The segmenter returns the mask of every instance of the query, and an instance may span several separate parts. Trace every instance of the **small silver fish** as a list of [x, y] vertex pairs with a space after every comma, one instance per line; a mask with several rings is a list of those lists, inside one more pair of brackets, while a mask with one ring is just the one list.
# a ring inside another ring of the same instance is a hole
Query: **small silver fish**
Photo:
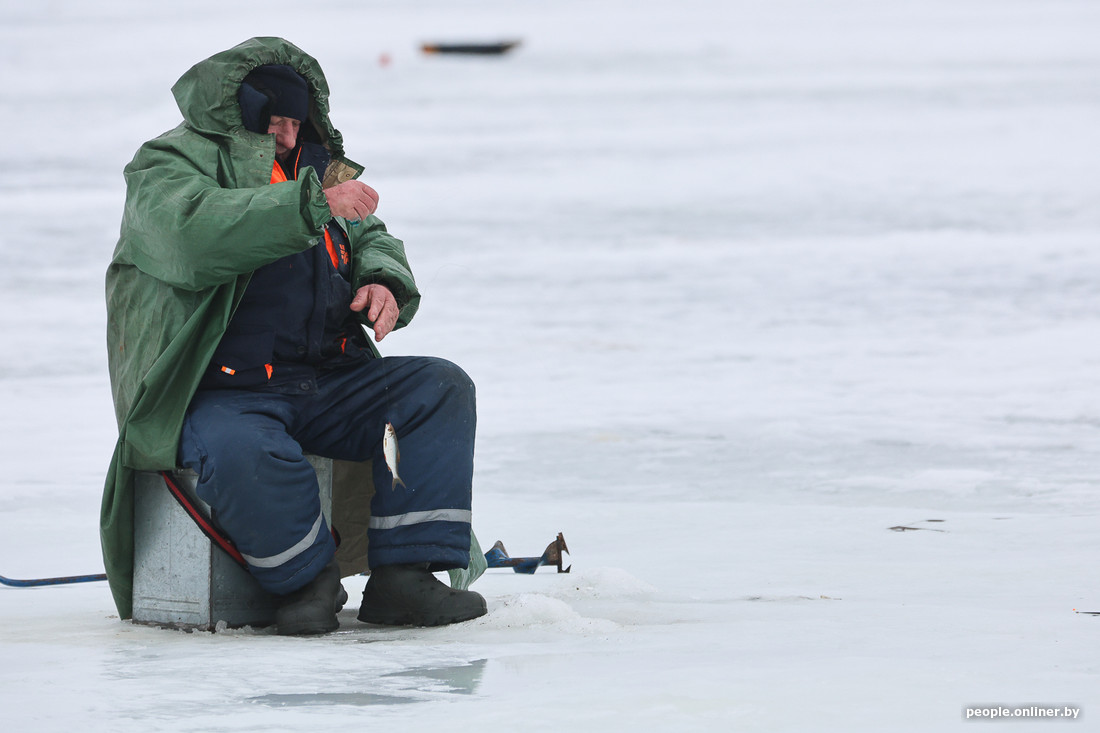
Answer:
[[398, 467], [400, 459], [400, 452], [395, 429], [391, 423], [386, 423], [383, 439], [383, 450], [387, 467], [391, 472], [393, 476], [393, 481], [390, 489], [394, 491], [399, 483], [403, 488], [407, 488], [404, 482], [398, 475]]

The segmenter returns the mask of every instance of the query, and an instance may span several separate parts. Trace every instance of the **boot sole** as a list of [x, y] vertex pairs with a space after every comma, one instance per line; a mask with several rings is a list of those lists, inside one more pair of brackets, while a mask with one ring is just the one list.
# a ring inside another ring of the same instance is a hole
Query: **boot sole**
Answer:
[[459, 623], [484, 616], [487, 612], [486, 608], [474, 609], [467, 613], [457, 615], [451, 614], [445, 616], [439, 615], [423, 617], [418, 614], [395, 612], [378, 612], [361, 608], [357, 617], [359, 621], [370, 624], [397, 626], [434, 627]]
[[276, 630], [277, 635], [290, 636], [306, 636], [326, 634], [339, 629], [339, 621], [334, 617], [329, 621], [312, 621], [277, 625]]

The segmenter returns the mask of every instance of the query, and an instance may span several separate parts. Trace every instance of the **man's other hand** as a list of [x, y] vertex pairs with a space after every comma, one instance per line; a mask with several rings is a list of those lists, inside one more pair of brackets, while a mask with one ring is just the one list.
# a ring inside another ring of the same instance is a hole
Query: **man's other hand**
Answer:
[[332, 214], [353, 221], [359, 221], [374, 213], [378, 206], [379, 196], [375, 190], [367, 185], [358, 181], [348, 181], [324, 190]]
[[380, 342], [395, 327], [399, 314], [399, 309], [395, 298], [389, 289], [379, 284], [372, 284], [360, 287], [350, 305], [351, 311], [360, 312], [367, 308], [367, 319], [372, 322], [376, 342]]

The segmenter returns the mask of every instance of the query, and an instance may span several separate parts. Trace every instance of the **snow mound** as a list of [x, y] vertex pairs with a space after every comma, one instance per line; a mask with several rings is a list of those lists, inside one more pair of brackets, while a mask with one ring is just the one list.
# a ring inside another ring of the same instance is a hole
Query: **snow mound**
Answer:
[[529, 627], [535, 626], [549, 627], [558, 632], [583, 634], [596, 633], [608, 633], [620, 629], [619, 625], [609, 620], [588, 618], [584, 617], [564, 601], [541, 594], [522, 594], [504, 598], [500, 607], [492, 609], [489, 614], [478, 621], [478, 625], [496, 628]]
[[551, 594], [556, 597], [566, 599], [587, 600], [635, 599], [657, 595], [659, 589], [619, 568], [603, 567], [570, 572], [569, 580]]

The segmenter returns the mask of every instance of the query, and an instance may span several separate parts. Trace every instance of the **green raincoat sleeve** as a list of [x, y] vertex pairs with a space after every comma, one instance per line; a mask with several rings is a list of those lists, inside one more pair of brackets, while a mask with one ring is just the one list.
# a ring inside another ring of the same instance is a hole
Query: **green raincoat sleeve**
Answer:
[[[395, 328], [400, 328], [408, 324], [419, 307], [420, 295], [406, 257], [403, 242], [389, 234], [383, 222], [375, 216], [369, 216], [363, 222], [347, 227], [352, 251], [352, 280], [353, 292], [366, 285], [378, 283], [384, 285], [393, 293], [400, 309], [399, 317]], [[360, 315], [361, 322], [368, 326], [372, 325], [363, 311]]]
[[248, 176], [258, 185], [236, 188], [232, 167], [222, 160], [224, 148], [190, 131], [177, 131], [146, 145], [124, 172], [129, 193], [123, 222], [127, 236], [115, 254], [163, 283], [188, 290], [199, 290], [224, 284], [259, 267], [315, 245], [331, 215], [320, 181], [315, 174], [278, 184], [269, 184], [272, 161], [261, 149], [250, 162], [259, 175]]

